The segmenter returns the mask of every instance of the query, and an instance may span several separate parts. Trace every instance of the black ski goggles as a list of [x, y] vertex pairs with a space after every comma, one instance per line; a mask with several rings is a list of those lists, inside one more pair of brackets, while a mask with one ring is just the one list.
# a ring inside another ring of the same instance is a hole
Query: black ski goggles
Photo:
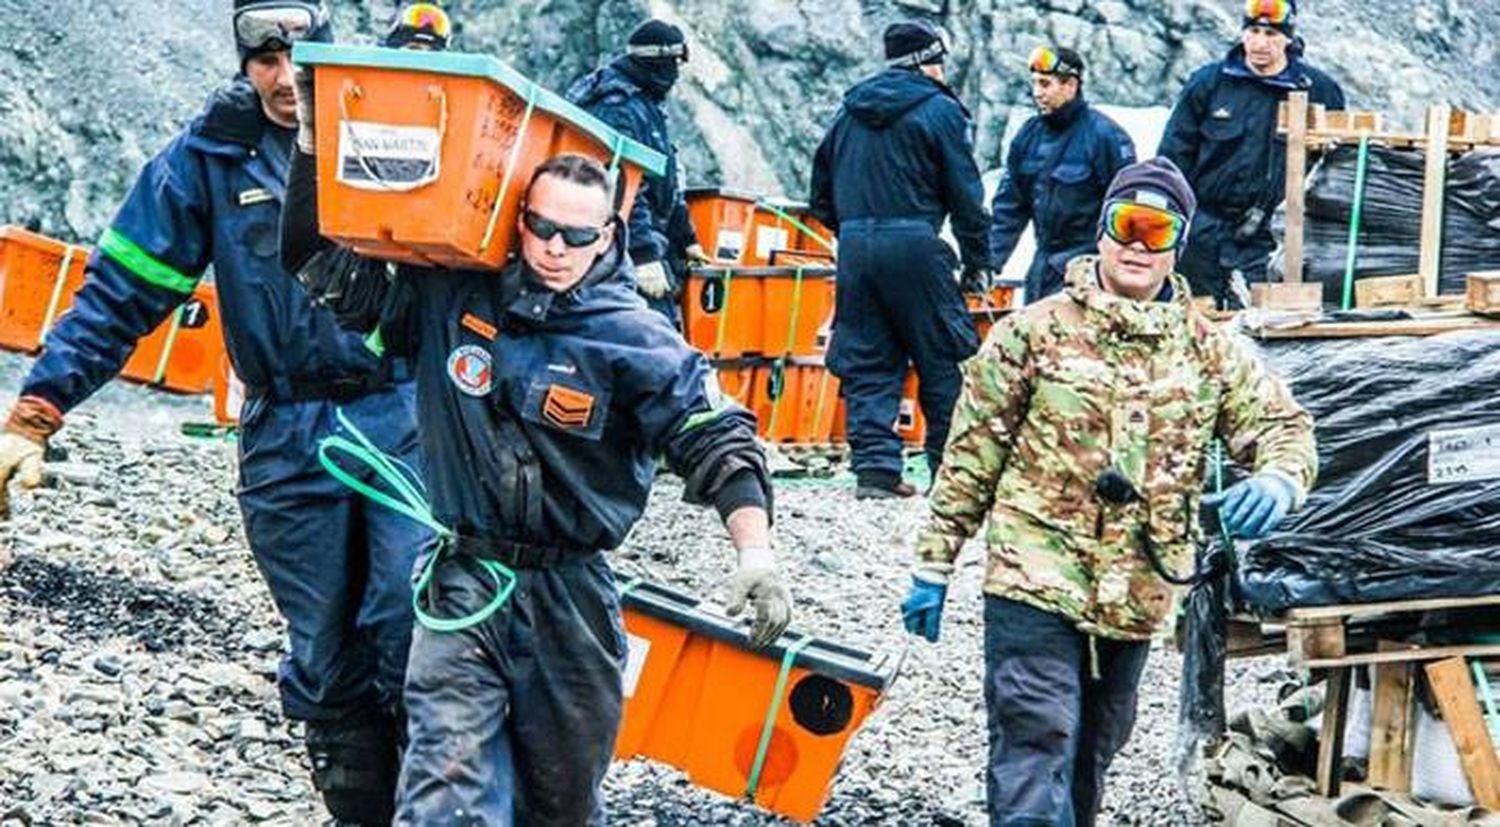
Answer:
[[546, 218], [528, 209], [523, 212], [523, 222], [528, 231], [542, 241], [549, 241], [561, 233], [565, 246], [572, 248], [583, 248], [595, 243], [603, 236], [604, 226], [592, 227], [579, 227], [564, 225]]
[[234, 15], [235, 36], [240, 47], [253, 51], [264, 50], [274, 45], [289, 46], [298, 41], [305, 40], [327, 24], [329, 15], [321, 2], [273, 2], [255, 3], [237, 10]]

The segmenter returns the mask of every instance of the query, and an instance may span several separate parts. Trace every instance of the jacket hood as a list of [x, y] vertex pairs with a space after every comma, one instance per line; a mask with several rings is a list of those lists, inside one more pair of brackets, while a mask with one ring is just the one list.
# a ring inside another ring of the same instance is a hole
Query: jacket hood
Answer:
[[579, 106], [586, 108], [613, 95], [629, 97], [644, 93], [644, 89], [612, 62], [595, 70], [580, 78], [571, 85], [566, 94], [567, 99]]
[[256, 146], [270, 123], [265, 114], [258, 94], [247, 78], [240, 74], [228, 85], [214, 91], [210, 96], [203, 111], [190, 126], [190, 133], [211, 140], [251, 147]]
[[941, 95], [953, 97], [953, 93], [944, 85], [917, 72], [905, 69], [887, 69], [854, 86], [844, 97], [844, 107], [850, 116], [871, 128], [883, 129], [895, 123], [906, 114], [931, 98]]

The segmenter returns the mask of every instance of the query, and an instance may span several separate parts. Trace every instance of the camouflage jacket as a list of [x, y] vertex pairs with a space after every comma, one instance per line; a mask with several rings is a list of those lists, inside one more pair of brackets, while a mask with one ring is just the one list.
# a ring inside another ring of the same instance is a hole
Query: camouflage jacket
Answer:
[[[1278, 474], [1294, 482], [1300, 504], [1317, 473], [1312, 418], [1293, 400], [1284, 383], [1267, 373], [1245, 348], [1194, 308], [1184, 279], [1172, 275], [1173, 300], [1137, 303], [1099, 288], [1094, 257], [1082, 257], [1069, 265], [1067, 290], [1009, 316], [993, 329], [979, 353], [964, 365], [965, 378], [942, 467], [931, 494], [931, 515], [917, 541], [922, 567], [949, 572], [962, 547], [988, 515], [986, 592], [1070, 617], [1084, 633], [1118, 639], [1145, 639], [1170, 628], [1178, 592], [1154, 572], [1141, 546], [1147, 531], [1164, 565], [1185, 574], [1191, 571], [1197, 508], [1213, 438], [1222, 439], [1231, 458], [1242, 465]], [[1107, 505], [1094, 495], [1096, 478], [1112, 465], [1128, 477], [1142, 497], [1129, 505]]]

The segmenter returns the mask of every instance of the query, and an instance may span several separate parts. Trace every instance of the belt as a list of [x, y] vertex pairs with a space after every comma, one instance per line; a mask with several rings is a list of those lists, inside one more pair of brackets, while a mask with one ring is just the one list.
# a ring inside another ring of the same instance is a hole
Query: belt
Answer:
[[550, 568], [574, 558], [581, 557], [592, 552], [583, 550], [541, 545], [516, 541], [474, 537], [460, 535], [451, 540], [450, 547], [455, 552], [479, 559], [495, 561], [513, 569], [539, 569]]
[[387, 360], [374, 372], [360, 375], [335, 377], [323, 379], [291, 378], [276, 378], [267, 386], [246, 385], [246, 398], [266, 397], [273, 401], [294, 403], [316, 401], [347, 403], [375, 393], [391, 390], [410, 373], [403, 362], [399, 365]]
[[860, 231], [903, 229], [927, 229], [935, 232], [939, 231], [943, 222], [942, 216], [917, 216], [915, 217], [864, 217], [841, 220], [839, 226], [841, 231], [845, 229]]

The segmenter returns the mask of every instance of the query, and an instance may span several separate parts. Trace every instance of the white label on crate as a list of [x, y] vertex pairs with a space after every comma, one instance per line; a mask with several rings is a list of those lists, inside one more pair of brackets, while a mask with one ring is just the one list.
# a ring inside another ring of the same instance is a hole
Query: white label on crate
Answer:
[[338, 151], [338, 182], [359, 189], [379, 191], [409, 191], [432, 183], [439, 177], [442, 135], [437, 128], [422, 126], [403, 126], [357, 121], [342, 121]]
[[1500, 478], [1500, 425], [1490, 425], [1471, 428], [1429, 432], [1428, 484], [1455, 484]]
[[649, 640], [626, 632], [628, 648], [627, 659], [623, 676], [624, 697], [632, 698], [643, 671], [651, 645]]
[[719, 231], [716, 241], [714, 253], [715, 258], [724, 261], [737, 261], [744, 249], [744, 232], [724, 229]]
[[231, 368], [229, 374], [228, 388], [226, 394], [226, 416], [232, 421], [237, 422], [240, 418], [245, 400], [245, 388], [243, 383]]
[[757, 229], [756, 256], [758, 260], [769, 260], [772, 251], [789, 249], [789, 232], [783, 228], [762, 226]]

